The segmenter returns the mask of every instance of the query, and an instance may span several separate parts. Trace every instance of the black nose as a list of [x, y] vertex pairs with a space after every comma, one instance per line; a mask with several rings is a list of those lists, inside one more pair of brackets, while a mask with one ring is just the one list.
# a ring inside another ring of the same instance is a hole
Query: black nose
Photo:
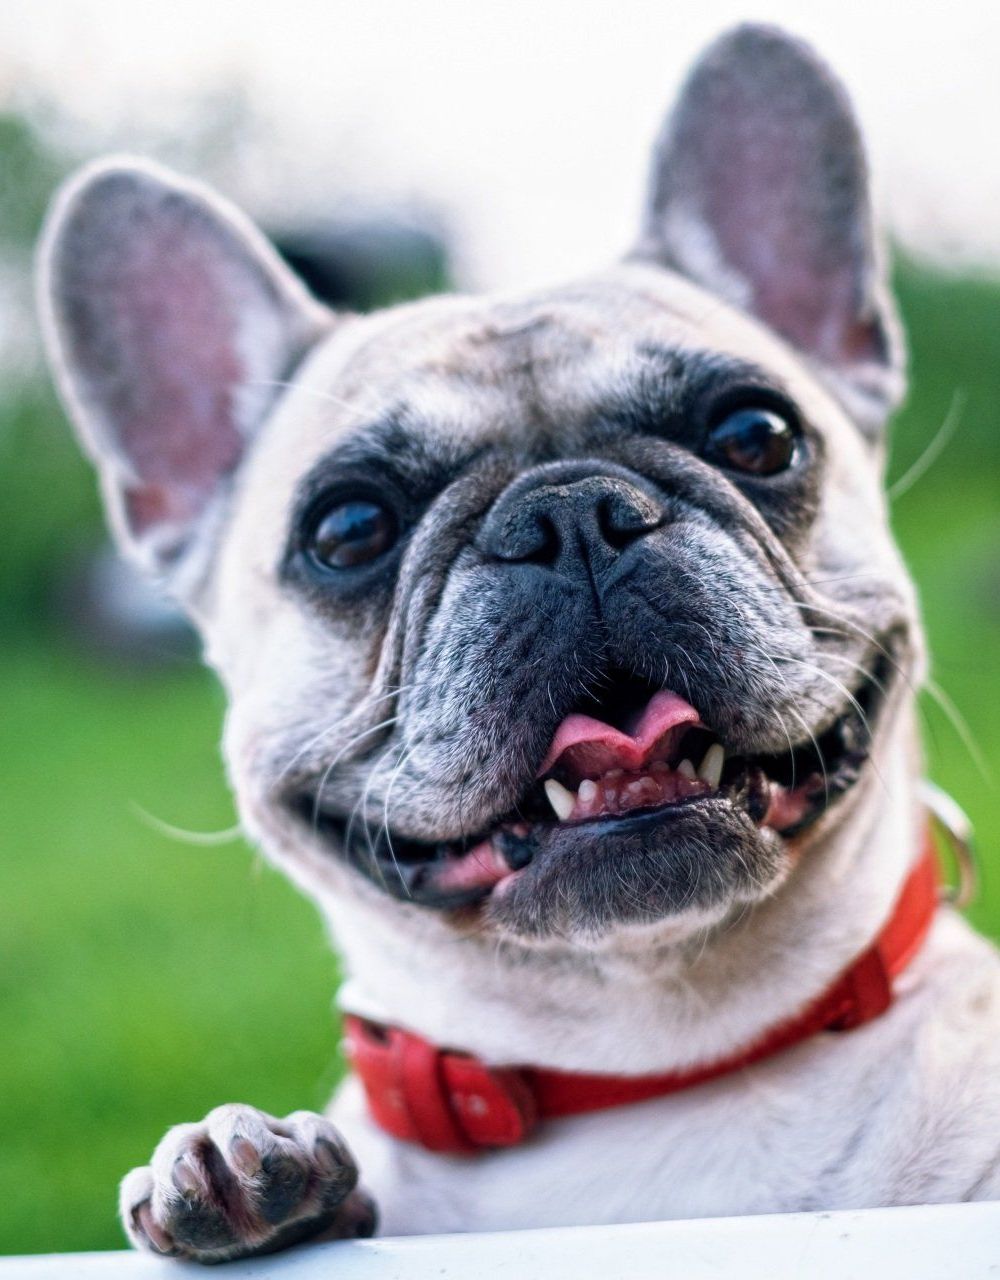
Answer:
[[550, 464], [519, 478], [502, 493], [485, 519], [479, 539], [480, 548], [492, 558], [513, 563], [531, 563], [559, 567], [569, 558], [587, 560], [592, 566], [616, 558], [629, 545], [661, 525], [665, 511], [652, 492], [643, 487], [639, 478], [603, 465], [598, 473], [572, 464]]

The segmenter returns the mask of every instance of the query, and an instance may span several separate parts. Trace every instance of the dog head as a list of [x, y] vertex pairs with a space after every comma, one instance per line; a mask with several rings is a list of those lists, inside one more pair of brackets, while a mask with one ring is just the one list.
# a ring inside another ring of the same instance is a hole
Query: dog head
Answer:
[[898, 726], [919, 647], [911, 591], [889, 534], [882, 490], [882, 426], [902, 389], [900, 341], [881, 271], [859, 131], [841, 88], [807, 48], [770, 28], [743, 27], [717, 41], [692, 72], [656, 146], [642, 233], [625, 262], [572, 286], [522, 297], [433, 299], [364, 317], [333, 315], [314, 303], [244, 218], [208, 192], [145, 164], [111, 161], [83, 171], [57, 199], [43, 246], [43, 306], [50, 349], [71, 414], [100, 471], [113, 526], [125, 550], [168, 583], [196, 617], [230, 698], [225, 751], [246, 826], [294, 877], [317, 894], [359, 895], [405, 922], [427, 918], [535, 946], [555, 938], [592, 946], [624, 929], [684, 930], [717, 922], [777, 889], [802, 851], [860, 802], [874, 749]]

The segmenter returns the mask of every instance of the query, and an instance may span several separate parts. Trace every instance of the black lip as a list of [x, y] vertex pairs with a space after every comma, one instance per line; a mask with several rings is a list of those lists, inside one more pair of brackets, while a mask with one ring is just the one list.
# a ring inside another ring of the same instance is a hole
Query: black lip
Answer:
[[611, 838], [645, 833], [657, 828], [685, 810], [709, 810], [713, 807], [734, 804], [734, 797], [728, 792], [719, 792], [711, 794], [686, 797], [669, 804], [630, 812], [625, 814], [603, 816], [574, 823], [547, 824], [543, 829], [546, 833], [553, 835], [576, 832], [594, 838]]
[[755, 823], [746, 811], [728, 795], [716, 794], [694, 798], [617, 820], [600, 819], [576, 825], [556, 824], [541, 837], [536, 855], [521, 874], [504, 881], [504, 891], [489, 895], [482, 908], [491, 924], [520, 936], [542, 936], [569, 931], [604, 932], [612, 919], [622, 923], [648, 924], [692, 910], [720, 910], [757, 897], [789, 864], [784, 844], [776, 833]]
[[712, 795], [687, 797], [666, 805], [632, 811], [621, 815], [605, 815], [573, 823], [547, 824], [545, 830], [581, 831], [597, 836], [608, 834], [631, 834], [645, 831], [661, 822], [668, 811], [677, 811], [687, 807], [700, 806], [725, 799], [724, 795]]
[[[481, 903], [490, 896], [491, 886], [444, 892], [435, 888], [435, 866], [491, 837], [512, 871], [524, 870], [554, 847], [575, 839], [584, 843], [624, 841], [638, 835], [649, 835], [688, 812], [740, 812], [757, 825], [766, 813], [766, 779], [797, 786], [812, 779], [809, 806], [801, 821], [779, 833], [786, 840], [798, 837], [855, 784], [867, 761], [871, 746], [870, 731], [886, 698], [894, 664], [887, 645], [880, 645], [852, 696], [855, 701], [812, 743], [802, 744], [791, 754], [728, 757], [719, 793], [689, 797], [664, 806], [571, 823], [552, 822], [539, 802], [540, 780], [533, 780], [516, 810], [495, 821], [490, 827], [464, 839], [431, 843], [412, 839], [324, 810], [314, 793], [298, 791], [288, 798], [289, 809], [367, 877], [394, 896], [437, 909], [456, 909]], [[519, 837], [512, 829], [527, 819], [531, 834]]]

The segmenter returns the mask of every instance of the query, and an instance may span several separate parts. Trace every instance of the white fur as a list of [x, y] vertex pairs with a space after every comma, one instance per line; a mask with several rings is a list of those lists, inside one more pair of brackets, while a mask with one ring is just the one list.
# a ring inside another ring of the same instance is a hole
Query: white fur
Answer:
[[1000, 1010], [995, 953], [950, 914], [939, 921], [927, 950], [901, 986], [901, 997], [889, 1015], [850, 1034], [829, 1033], [728, 1078], [674, 1096], [551, 1123], [529, 1145], [474, 1158], [438, 1156], [390, 1141], [367, 1120], [356, 1082], [345, 1085], [330, 1114], [346, 1137], [382, 1209], [382, 1230], [390, 1234], [505, 1229], [949, 1201], [1000, 1196], [997, 1134], [1000, 1102], [990, 1079], [1000, 1067]]
[[[996, 952], [948, 909], [943, 911], [921, 956], [898, 984], [899, 998], [888, 1014], [855, 1032], [823, 1034], [784, 1054], [711, 1084], [663, 1099], [550, 1123], [525, 1147], [469, 1159], [436, 1156], [392, 1141], [368, 1122], [356, 1082], [345, 1085], [330, 1112], [354, 1151], [390, 1233], [477, 1230], [943, 1201], [1000, 1195], [1000, 968]], [[553, 975], [504, 963], [504, 956], [441, 940], [400, 953], [376, 913], [330, 911], [352, 975], [341, 996], [351, 1010], [410, 1027], [438, 1042], [469, 1049], [494, 1062], [522, 1062], [595, 1072], [645, 1073], [681, 1068], [733, 1052], [823, 988], [878, 929], [919, 846], [907, 745], [901, 740], [882, 762], [862, 823], [797, 871], [784, 889], [703, 953], [700, 963], [677, 973], [675, 959], [651, 967], [648, 954], [599, 956]]]

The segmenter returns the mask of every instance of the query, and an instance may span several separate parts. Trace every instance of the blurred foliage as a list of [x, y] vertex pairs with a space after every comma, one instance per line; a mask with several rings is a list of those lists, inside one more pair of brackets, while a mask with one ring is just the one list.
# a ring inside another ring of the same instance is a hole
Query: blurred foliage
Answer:
[[0, 643], [15, 633], [34, 630], [46, 616], [52, 597], [67, 566], [98, 545], [103, 536], [103, 524], [92, 470], [84, 459], [47, 382], [29, 380], [0, 403], [0, 534], [4, 550], [0, 566]]
[[[48, 607], [59, 578], [103, 537], [93, 481], [45, 384], [29, 376], [8, 387], [0, 407], [0, 676], [5, 692], [0, 741], [5, 777], [0, 874], [0, 1206], [0, 1253], [117, 1247], [123, 1242], [114, 1217], [115, 1183], [130, 1166], [144, 1162], [168, 1124], [197, 1118], [220, 1101], [244, 1100], [279, 1113], [324, 1104], [340, 1071], [330, 1004], [337, 972], [313, 910], [239, 842], [206, 849], [171, 840], [142, 821], [136, 806], [180, 827], [212, 832], [235, 821], [216, 750], [223, 700], [208, 673], [183, 667], [146, 676], [97, 662], [73, 645], [72, 627], [53, 624]], [[913, 392], [895, 426], [891, 476], [901, 476], [934, 437], [959, 391], [965, 400], [957, 436], [926, 477], [894, 504], [894, 524], [922, 592], [938, 680], [959, 705], [987, 761], [1000, 763], [1000, 437], [996, 421], [1000, 349], [1000, 284], [944, 276], [904, 260], [896, 273], [913, 356]], [[932, 773], [973, 814], [986, 855], [985, 888], [971, 915], [983, 929], [1000, 935], [1000, 879], [991, 860], [1000, 839], [1000, 796], [977, 775], [961, 737], [933, 699], [924, 699]], [[24, 178], [24, 209], [10, 213], [0, 194], [1, 242], [30, 240], [56, 165], [10, 122], [0, 117], [6, 192], [20, 172]]]
[[909, 399], [892, 424], [890, 481], [902, 474], [923, 451], [958, 397], [960, 412], [956, 436], [933, 467], [928, 483], [939, 490], [947, 477], [985, 470], [996, 479], [1000, 448], [1000, 430], [996, 406], [1000, 382], [999, 278], [987, 276], [954, 275], [930, 268], [908, 257], [898, 256], [893, 281], [904, 320], [908, 340], [911, 388]]
[[893, 425], [890, 483], [904, 474], [935, 438], [949, 414], [957, 414], [957, 427], [946, 448], [922, 477], [892, 502], [893, 525], [920, 592], [931, 656], [932, 690], [920, 696], [925, 747], [931, 776], [964, 806], [974, 821], [981, 853], [982, 891], [968, 914], [981, 929], [1000, 939], [1000, 791], [996, 774], [1000, 766], [1000, 431], [996, 408], [1000, 384], [1000, 281], [949, 276], [903, 260], [897, 268], [896, 285], [910, 345], [912, 392]]
[[244, 1097], [276, 1113], [323, 1106], [339, 1073], [336, 1028], [329, 1004], [336, 984], [334, 962], [312, 909], [240, 844], [201, 849], [180, 844], [145, 826], [133, 805], [199, 831], [230, 827], [234, 820], [216, 753], [222, 699], [207, 673], [188, 669], [148, 679], [92, 665], [55, 637], [37, 635], [0, 655], [5, 706], [0, 728], [5, 793], [0, 891], [0, 1017], [4, 1050], [0, 1058], [0, 1253], [117, 1247], [123, 1242], [115, 1222], [115, 1186], [123, 1171], [146, 1158], [163, 1130], [180, 1117], [197, 1117], [229, 1095]]
[[45, 144], [39, 131], [19, 113], [0, 113], [0, 156], [3, 162], [0, 171], [0, 246], [9, 251], [13, 247], [20, 249], [30, 248], [33, 244], [43, 213], [62, 168], [52, 148]]

